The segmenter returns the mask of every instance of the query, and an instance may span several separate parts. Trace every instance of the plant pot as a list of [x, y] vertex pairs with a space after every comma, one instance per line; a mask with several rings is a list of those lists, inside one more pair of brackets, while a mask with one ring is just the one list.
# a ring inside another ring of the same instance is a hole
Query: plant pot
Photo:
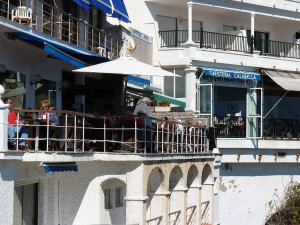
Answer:
[[155, 106], [154, 111], [157, 112], [169, 112], [170, 110], [170, 106]]

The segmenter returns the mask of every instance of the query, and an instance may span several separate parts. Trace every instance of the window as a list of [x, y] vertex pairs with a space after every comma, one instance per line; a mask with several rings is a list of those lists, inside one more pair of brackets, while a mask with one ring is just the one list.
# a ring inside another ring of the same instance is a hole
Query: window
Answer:
[[36, 183], [25, 185], [21, 185], [17, 183], [15, 183], [14, 198], [14, 211], [13, 209], [14, 214], [13, 216], [14, 220], [14, 224], [24, 224], [37, 225], [38, 223], [38, 184]]
[[115, 207], [119, 207], [123, 206], [123, 188], [121, 187], [116, 187], [115, 192]]
[[0, 74], [0, 84], [5, 88], [5, 92], [3, 96], [2, 95], [3, 99], [9, 97], [11, 98], [14, 103], [13, 107], [16, 108], [25, 108], [26, 106], [26, 91], [25, 87], [26, 81], [26, 75], [22, 73], [14, 71], [6, 70], [5, 72], [1, 73]]
[[109, 209], [113, 208], [111, 206], [111, 189], [104, 189], [104, 197], [105, 205], [105, 209]]

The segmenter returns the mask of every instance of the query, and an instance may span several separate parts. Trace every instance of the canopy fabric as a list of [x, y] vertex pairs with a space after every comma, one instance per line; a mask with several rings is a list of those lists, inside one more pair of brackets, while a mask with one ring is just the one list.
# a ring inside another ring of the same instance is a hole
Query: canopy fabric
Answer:
[[90, 2], [86, 0], [73, 0], [77, 5], [84, 9], [84, 10], [89, 11], [89, 8]]
[[100, 10], [106, 13], [111, 14], [113, 13], [113, 9], [114, 7], [112, 5], [110, 0], [91, 0], [91, 4]]
[[144, 79], [139, 77], [133, 76], [128, 76], [127, 80], [128, 82], [140, 85], [150, 86], [151, 84], [150, 80]]
[[207, 76], [211, 76], [215, 77], [233, 79], [254, 80], [256, 80], [260, 81], [261, 79], [261, 75], [257, 73], [246, 71], [235, 70], [231, 70], [216, 68], [211, 68], [199, 67], [203, 70], [203, 74]]
[[269, 76], [272, 80], [284, 89], [290, 91], [300, 91], [300, 74], [292, 72], [281, 71], [273, 70], [268, 70], [264, 69], [263, 72]]
[[112, 17], [117, 18], [121, 21], [128, 23], [132, 22], [129, 19], [128, 13], [127, 11], [123, 0], [112, 0], [114, 8], [112, 15]]
[[181, 101], [176, 99], [177, 98], [172, 98], [172, 97], [157, 93], [153, 93], [154, 95], [154, 99], [160, 101], [166, 100], [172, 104], [175, 105], [183, 107], [186, 107], [186, 102]]
[[71, 64], [78, 68], [83, 68], [85, 65], [85, 63], [71, 56], [60, 50], [49, 44], [45, 42], [44, 45], [44, 51], [59, 59], [63, 61]]
[[76, 163], [43, 163], [43, 165], [45, 173], [58, 172], [76, 171], [78, 171], [78, 168]]
[[156, 76], [165, 77], [163, 76], [175, 77], [180, 76], [175, 74], [159, 68], [150, 65], [139, 61], [131, 57], [120, 57], [120, 58], [112, 61], [106, 62], [91, 66], [75, 70], [73, 70], [73, 72], [82, 73], [97, 73], [124, 75], [135, 75], [152, 76]]
[[75, 45], [68, 44], [62, 41], [61, 42], [56, 40], [53, 39], [55, 38], [47, 37], [43, 36], [38, 33], [31, 31], [33, 32], [13, 32], [7, 33], [10, 35], [15, 38], [17, 38], [23, 41], [38, 47], [43, 48], [44, 48], [45, 44], [46, 43], [47, 43], [65, 53], [75, 58], [87, 63], [91, 64], [95, 64], [103, 62], [106, 62], [108, 59], [90, 51], [81, 48]]

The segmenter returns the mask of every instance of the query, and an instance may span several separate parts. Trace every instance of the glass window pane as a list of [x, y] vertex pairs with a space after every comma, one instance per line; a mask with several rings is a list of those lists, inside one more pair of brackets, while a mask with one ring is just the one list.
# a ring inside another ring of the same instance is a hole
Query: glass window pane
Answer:
[[2, 97], [3, 99], [7, 98], [11, 98], [13, 102], [13, 107], [16, 108], [25, 108], [26, 106], [26, 102], [25, 94], [26, 90], [25, 89], [26, 79], [26, 75], [22, 73], [8, 70], [0, 74], [0, 84], [4, 87], [5, 91], [4, 95]]
[[50, 100], [51, 104], [52, 107], [56, 108], [56, 82], [43, 79], [42, 80], [40, 83], [36, 84], [35, 91], [35, 106], [38, 107], [43, 100]]

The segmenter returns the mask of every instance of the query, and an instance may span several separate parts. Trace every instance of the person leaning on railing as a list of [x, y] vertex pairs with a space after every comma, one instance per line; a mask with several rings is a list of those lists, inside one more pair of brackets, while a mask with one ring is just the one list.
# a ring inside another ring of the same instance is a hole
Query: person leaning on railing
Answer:
[[[49, 100], [45, 100], [41, 102], [41, 106], [40, 109], [44, 111], [38, 113], [37, 118], [39, 120], [40, 120], [41, 125], [49, 125], [47, 126], [41, 126], [40, 129], [39, 137], [42, 139], [45, 138], [47, 138], [47, 127], [49, 127], [49, 131], [48, 136], [49, 139], [48, 144], [49, 150], [53, 150], [53, 144], [51, 140], [52, 139], [56, 131], [57, 133], [56, 127], [59, 126], [59, 120], [57, 114], [49, 111], [50, 109], [51, 103]], [[39, 149], [45, 150], [47, 146], [46, 147], [46, 142], [44, 139], [42, 142], [41, 140], [39, 147], [41, 148]]]
[[4, 101], [5, 104], [9, 104], [8, 113], [8, 130], [9, 144], [9, 148], [12, 148], [10, 149], [14, 150], [17, 148], [16, 144], [17, 144], [15, 137], [16, 134], [19, 134], [20, 138], [18, 143], [18, 149], [22, 150], [26, 149], [25, 148], [26, 139], [28, 139], [29, 127], [25, 126], [23, 126], [23, 123], [17, 121], [18, 119], [16, 114], [15, 111], [12, 110], [12, 105], [13, 103], [11, 99], [9, 98], [5, 98]]

